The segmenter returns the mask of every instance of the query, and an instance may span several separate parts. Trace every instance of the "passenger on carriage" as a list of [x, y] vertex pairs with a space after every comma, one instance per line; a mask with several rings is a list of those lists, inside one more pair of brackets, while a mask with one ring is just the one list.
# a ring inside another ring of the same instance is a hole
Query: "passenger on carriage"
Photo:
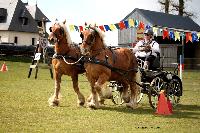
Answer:
[[[143, 68], [146, 69], [153, 70], [155, 67], [153, 65], [153, 64], [156, 60], [157, 62], [156, 61], [157, 65], [159, 60], [160, 56], [160, 51], [159, 44], [154, 40], [153, 39], [153, 31], [151, 29], [147, 29], [144, 33], [144, 39], [138, 42], [133, 49], [132, 49], [135, 54], [135, 56], [139, 59], [143, 60], [144, 61]], [[160, 67], [158, 65], [156, 67]]]

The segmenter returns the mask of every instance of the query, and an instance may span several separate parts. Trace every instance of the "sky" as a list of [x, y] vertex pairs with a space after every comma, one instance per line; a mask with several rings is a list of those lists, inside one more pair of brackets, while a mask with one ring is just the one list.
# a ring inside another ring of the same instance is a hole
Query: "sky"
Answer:
[[[35, 5], [37, 2], [37, 5], [44, 14], [49, 18], [51, 22], [47, 24], [47, 28], [51, 26], [55, 21], [57, 18], [60, 23], [66, 19], [66, 26], [72, 25], [83, 26], [85, 22], [93, 24], [95, 23], [98, 25], [105, 25], [114, 24], [120, 22], [122, 19], [136, 8], [144, 9], [154, 11], [161, 11], [161, 8], [157, 0], [23, 0], [21, 1], [26, 2], [28, 1], [29, 5]], [[187, 10], [195, 13], [197, 17], [193, 20], [200, 25], [200, 9], [198, 6], [200, 2], [199, 0], [186, 0], [189, 2], [186, 2]], [[118, 41], [117, 30], [113, 31], [106, 31], [104, 40], [107, 45], [117, 45]], [[75, 31], [71, 32], [70, 33], [72, 41], [77, 43], [81, 42], [80, 33]]]

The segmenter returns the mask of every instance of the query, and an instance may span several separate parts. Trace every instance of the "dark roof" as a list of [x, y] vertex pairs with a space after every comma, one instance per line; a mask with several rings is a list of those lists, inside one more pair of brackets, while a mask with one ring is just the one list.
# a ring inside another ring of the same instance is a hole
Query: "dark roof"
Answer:
[[40, 9], [36, 6], [35, 19], [36, 21], [40, 21], [44, 20], [46, 22], [50, 22], [50, 20], [44, 15]]
[[130, 16], [135, 12], [137, 11], [139, 13], [148, 21], [154, 26], [157, 26], [170, 28], [186, 30], [193, 31], [200, 31], [200, 26], [196, 23], [190, 18], [189, 17], [185, 17], [177, 15], [168, 14], [160, 12], [152, 11], [141, 9], [136, 8], [122, 20], [127, 20], [129, 16]]
[[[31, 15], [27, 10], [24, 3], [20, 0], [17, 3], [12, 19], [10, 25], [8, 29], [10, 31], [14, 31], [29, 32], [37, 33], [38, 31], [37, 24], [34, 19]], [[28, 19], [28, 25], [23, 25], [22, 22], [22, 18], [24, 17]]]

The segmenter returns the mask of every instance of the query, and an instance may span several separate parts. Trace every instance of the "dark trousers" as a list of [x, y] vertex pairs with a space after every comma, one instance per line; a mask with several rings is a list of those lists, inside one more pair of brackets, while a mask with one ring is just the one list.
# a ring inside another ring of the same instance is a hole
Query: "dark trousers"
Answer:
[[153, 63], [156, 58], [154, 55], [150, 55], [146, 57], [136, 57], [144, 61], [148, 61], [150, 63], [149, 68], [151, 71]]

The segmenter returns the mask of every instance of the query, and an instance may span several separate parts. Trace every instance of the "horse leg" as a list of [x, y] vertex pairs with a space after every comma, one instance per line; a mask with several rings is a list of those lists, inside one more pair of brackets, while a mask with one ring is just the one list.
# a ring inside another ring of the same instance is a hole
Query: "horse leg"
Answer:
[[123, 87], [122, 90], [123, 88], [122, 93], [122, 98], [125, 103], [128, 103], [130, 101], [130, 97], [128, 91], [128, 87], [129, 87], [127, 83], [125, 82], [122, 83]]
[[109, 76], [105, 74], [101, 74], [98, 79], [95, 83], [94, 87], [96, 90], [99, 96], [98, 99], [98, 101], [96, 101], [101, 103], [99, 104], [104, 104], [104, 100], [105, 101], [103, 97], [102, 90], [102, 88], [106, 81], [108, 81], [109, 77]]
[[78, 74], [71, 76], [73, 82], [73, 86], [74, 90], [77, 94], [77, 95], [78, 101], [77, 99], [78, 106], [83, 106], [85, 102], [85, 98], [81, 92], [80, 91], [78, 85]]
[[48, 101], [50, 106], [58, 106], [59, 104], [59, 100], [60, 88], [61, 78], [61, 74], [58, 74], [56, 71], [55, 73], [55, 86], [54, 95], [50, 97]]
[[91, 94], [87, 100], [88, 101], [87, 106], [90, 108], [96, 109], [99, 108], [99, 104], [96, 102], [98, 101], [97, 92], [95, 88], [94, 89], [95, 82], [93, 79], [91, 82], [90, 80], [91, 90]]
[[137, 87], [135, 82], [130, 82], [130, 99], [129, 103], [126, 104], [126, 106], [134, 109], [137, 107], [137, 101], [138, 87]]

